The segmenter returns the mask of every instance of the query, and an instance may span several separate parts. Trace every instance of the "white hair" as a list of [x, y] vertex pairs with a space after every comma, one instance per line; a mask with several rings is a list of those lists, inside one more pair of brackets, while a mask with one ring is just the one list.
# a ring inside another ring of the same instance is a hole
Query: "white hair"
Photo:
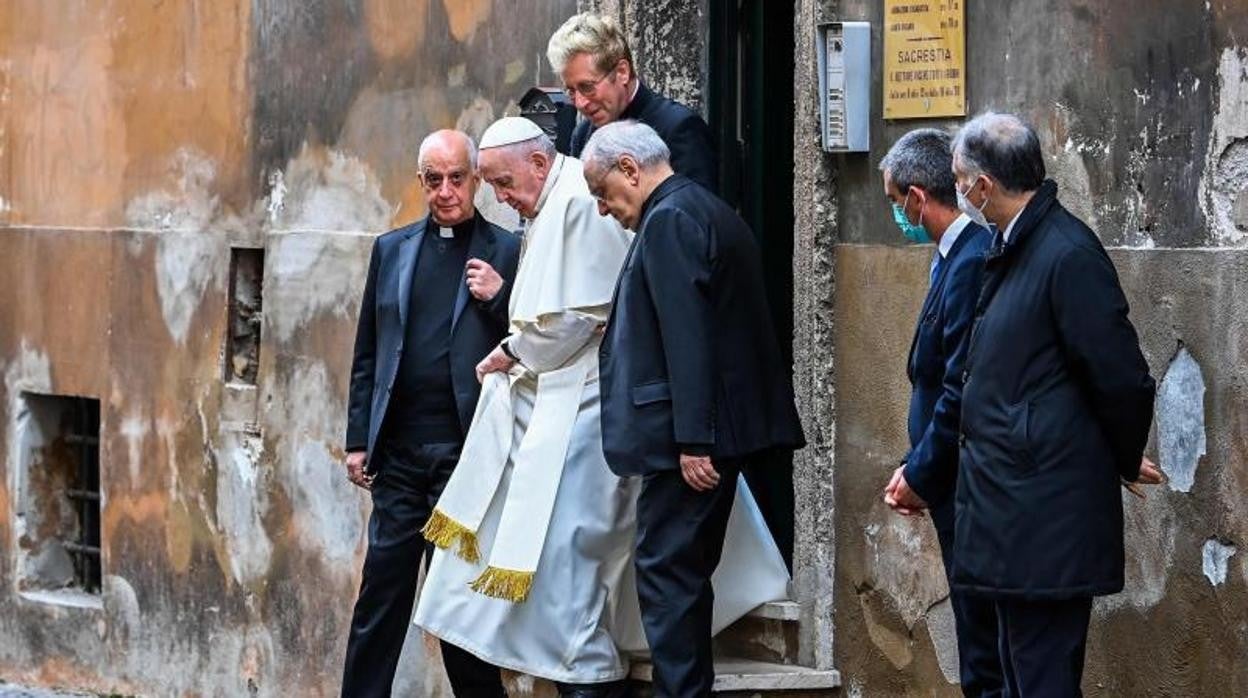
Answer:
[[635, 120], [626, 120], [605, 125], [595, 131], [582, 151], [581, 160], [587, 167], [602, 168], [616, 164], [622, 156], [627, 155], [633, 158], [643, 170], [670, 162], [670, 149], [650, 126]]
[[475, 172], [477, 168], [478, 158], [478, 151], [475, 141], [464, 132], [456, 130], [440, 130], [429, 134], [422, 141], [419, 147], [417, 167], [422, 171], [427, 151], [442, 141], [447, 134], [454, 134], [462, 138], [468, 158], [471, 170]]

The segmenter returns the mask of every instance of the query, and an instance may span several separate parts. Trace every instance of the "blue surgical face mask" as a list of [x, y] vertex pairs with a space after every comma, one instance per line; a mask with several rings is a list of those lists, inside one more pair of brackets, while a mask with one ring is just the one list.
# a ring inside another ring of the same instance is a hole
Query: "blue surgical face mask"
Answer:
[[924, 243], [931, 242], [931, 238], [927, 231], [922, 225], [923, 208], [921, 207], [919, 215], [919, 223], [915, 224], [910, 222], [905, 212], [906, 207], [908, 204], [909, 194], [908, 192], [904, 203], [900, 205], [895, 203], [892, 203], [895, 222], [905, 237], [909, 240], [916, 243]]

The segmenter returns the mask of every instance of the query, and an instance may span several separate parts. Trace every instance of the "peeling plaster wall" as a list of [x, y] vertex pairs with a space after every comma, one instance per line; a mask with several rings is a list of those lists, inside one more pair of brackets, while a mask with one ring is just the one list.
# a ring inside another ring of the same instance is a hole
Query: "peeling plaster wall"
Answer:
[[[1248, 7], [1235, 0], [1128, 1], [1084, 2], [1073, 0], [1005, 0], [966, 5], [969, 113], [992, 109], [1020, 112], [1038, 128], [1051, 175], [1059, 183], [1066, 205], [1093, 227], [1108, 245], [1147, 248], [1248, 245], [1248, 106], [1248, 46], [1244, 46]], [[889, 218], [877, 216], [880, 191], [876, 169], [889, 144], [915, 125], [956, 126], [961, 120], [885, 122], [881, 117], [882, 76], [877, 68], [872, 79], [871, 155], [845, 159], [841, 232], [846, 242], [899, 244]], [[881, 56], [883, 3], [878, 0], [844, 0], [839, 18], [872, 21], [874, 57]]]
[[[521, 23], [512, 5], [484, 0], [261, 0], [59, 3], [18, 0], [0, 6], [0, 325], [0, 676], [21, 682], [121, 694], [170, 695], [335, 695], [363, 555], [369, 498], [346, 482], [341, 467], [350, 350], [372, 237], [425, 215], [415, 171], [416, 146], [429, 130], [457, 126], [476, 136], [532, 85], [553, 83], [543, 52], [550, 32], [576, 9], [574, 0], [557, 0], [526, 9]], [[103, 590], [98, 603], [75, 607], [17, 595], [19, 441], [22, 390], [90, 396], [101, 400]], [[257, 386], [222, 383], [231, 246], [265, 249], [263, 325]], [[402, 695], [450, 696], [436, 653], [414, 633], [405, 651], [395, 691]], [[478, 200], [489, 217], [510, 226], [515, 220], [483, 191]], [[527, 684], [517, 696], [546, 690]]]
[[[1248, 621], [1248, 575], [1237, 552], [1248, 534], [1248, 513], [1241, 497], [1248, 480], [1248, 345], [1239, 320], [1248, 312], [1248, 253], [1242, 250], [1194, 251], [1117, 250], [1113, 252], [1153, 374], [1161, 376], [1190, 361], [1198, 364], [1208, 390], [1201, 400], [1198, 389], [1177, 411], [1202, 410], [1207, 447], [1187, 492], [1173, 486], [1152, 488], [1146, 501], [1124, 494], [1127, 558], [1125, 592], [1098, 601], [1088, 655], [1086, 691], [1104, 695], [1241, 695], [1248, 690], [1248, 677], [1241, 660], [1248, 648], [1242, 629]], [[921, 302], [930, 250], [846, 244], [837, 249], [837, 539], [837, 667], [862, 683], [866, 695], [930, 695], [932, 687], [944, 686], [955, 695], [943, 658], [954, 650], [952, 636], [939, 634], [939, 607], [948, 590], [940, 572], [939, 551], [930, 523], [895, 517], [880, 501], [880, 492], [907, 441], [904, 429], [908, 391], [903, 368], [915, 311]], [[1146, 452], [1165, 468], [1173, 467], [1155, 435]], [[1174, 417], [1159, 405], [1158, 426]], [[1150, 657], [1148, 662], [1123, 663], [1130, 656]], [[1178, 457], [1195, 456], [1194, 446]], [[1175, 353], [1180, 337], [1186, 348]]]
[[[1151, 489], [1145, 501], [1125, 494], [1126, 590], [1096, 603], [1084, 689], [1090, 695], [1243, 695], [1248, 692], [1248, 566], [1242, 554], [1248, 522], [1243, 496], [1248, 478], [1248, 248], [1248, 6], [1235, 2], [1011, 1], [967, 4], [968, 86], [971, 113], [990, 108], [1018, 111], [1035, 123], [1062, 202], [1093, 227], [1112, 251], [1152, 373], [1160, 383], [1154, 430], [1146, 453], [1170, 476], [1169, 484]], [[931, 523], [898, 518], [880, 502], [882, 489], [906, 446], [905, 419], [909, 390], [904, 367], [916, 315], [925, 293], [932, 247], [906, 246], [882, 200], [878, 162], [894, 139], [916, 126], [956, 126], [961, 120], [884, 122], [881, 117], [879, 69], [873, 77], [871, 154], [834, 157], [835, 184], [818, 187], [813, 205], [798, 191], [795, 208], [831, 207], [832, 239], [812, 241], [807, 221], [799, 224], [795, 271], [811, 292], [835, 281], [833, 340], [835, 399], [831, 387], [815, 392], [816, 409], [835, 409], [835, 660], [851, 695], [957, 695], [954, 639], [944, 619], [947, 593]], [[882, 1], [842, 0], [834, 18], [872, 21], [874, 56], [880, 57]], [[808, 338], [828, 321], [808, 308], [797, 310], [799, 348], [823, 351]], [[804, 282], [809, 255], [830, 256], [835, 266]], [[823, 171], [825, 158], [799, 153], [798, 174]], [[809, 15], [797, 28], [800, 47], [814, 29]], [[798, 103], [798, 136], [803, 136], [802, 113], [812, 108]], [[799, 75], [799, 91], [813, 87]]]
[[577, 0], [579, 10], [600, 12], [614, 17], [625, 31], [640, 77], [659, 92], [705, 114], [707, 71], [707, 0]]

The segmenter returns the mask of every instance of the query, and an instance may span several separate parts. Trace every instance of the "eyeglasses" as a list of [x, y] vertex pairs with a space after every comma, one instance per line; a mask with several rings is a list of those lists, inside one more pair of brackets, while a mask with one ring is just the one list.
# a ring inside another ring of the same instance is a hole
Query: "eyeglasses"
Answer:
[[582, 82], [570, 87], [566, 87], [562, 90], [569, 99], [573, 99], [575, 94], [579, 93], [583, 97], [588, 98], [594, 95], [599, 85], [605, 80], [613, 75], [613, 72], [609, 72], [595, 80]]
[[456, 171], [446, 175], [431, 171], [427, 171], [420, 174], [423, 184], [427, 187], [434, 190], [440, 189], [444, 181], [449, 179], [450, 183], [454, 188], [458, 188], [466, 182], [469, 176], [466, 172]]

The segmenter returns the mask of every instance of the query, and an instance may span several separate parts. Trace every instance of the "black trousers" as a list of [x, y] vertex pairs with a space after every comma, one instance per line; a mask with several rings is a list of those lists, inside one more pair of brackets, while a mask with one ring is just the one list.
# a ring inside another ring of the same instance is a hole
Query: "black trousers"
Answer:
[[[459, 457], [461, 443], [419, 444], [395, 443], [394, 439], [380, 439], [368, 469], [375, 474], [372, 492], [373, 508], [368, 527], [369, 544], [363, 568], [363, 577], [353, 616], [344, 667], [342, 694], [345, 698], [367, 698], [390, 695], [399, 657], [411, 618], [417, 585], [417, 574], [422, 556], [427, 563], [433, 549], [420, 534]], [[459, 698], [505, 698], [499, 669], [456, 646], [442, 642], [442, 657], [455, 695]]]
[[727, 523], [735, 495], [740, 463], [715, 463], [721, 483], [709, 492], [697, 492], [684, 481], [679, 470], [645, 475], [639, 497], [637, 519], [636, 575], [643, 625], [651, 652], [655, 698], [685, 698], [710, 695], [714, 677], [711, 641], [712, 610], [714, 597], [710, 579], [720, 560]]
[[[996, 605], [993, 600], [951, 590], [950, 599], [954, 614], [960, 665], [960, 680], [963, 694], [969, 698], [1001, 698], [1004, 694], [1004, 680], [998, 640], [998, 623]], [[947, 579], [952, 571], [952, 558], [954, 542], [954, 504], [951, 497], [931, 510], [932, 519], [936, 529]]]
[[1066, 698], [1082, 696], [1081, 684], [1092, 602], [1091, 597], [1057, 601], [1033, 601], [1013, 600], [996, 602], [1000, 636], [1000, 651], [1005, 681], [1005, 695], [1009, 698]]
[[617, 681], [594, 684], [568, 684], [555, 682], [558, 695], [562, 698], [629, 698], [632, 694], [632, 688], [629, 679], [625, 679]]

